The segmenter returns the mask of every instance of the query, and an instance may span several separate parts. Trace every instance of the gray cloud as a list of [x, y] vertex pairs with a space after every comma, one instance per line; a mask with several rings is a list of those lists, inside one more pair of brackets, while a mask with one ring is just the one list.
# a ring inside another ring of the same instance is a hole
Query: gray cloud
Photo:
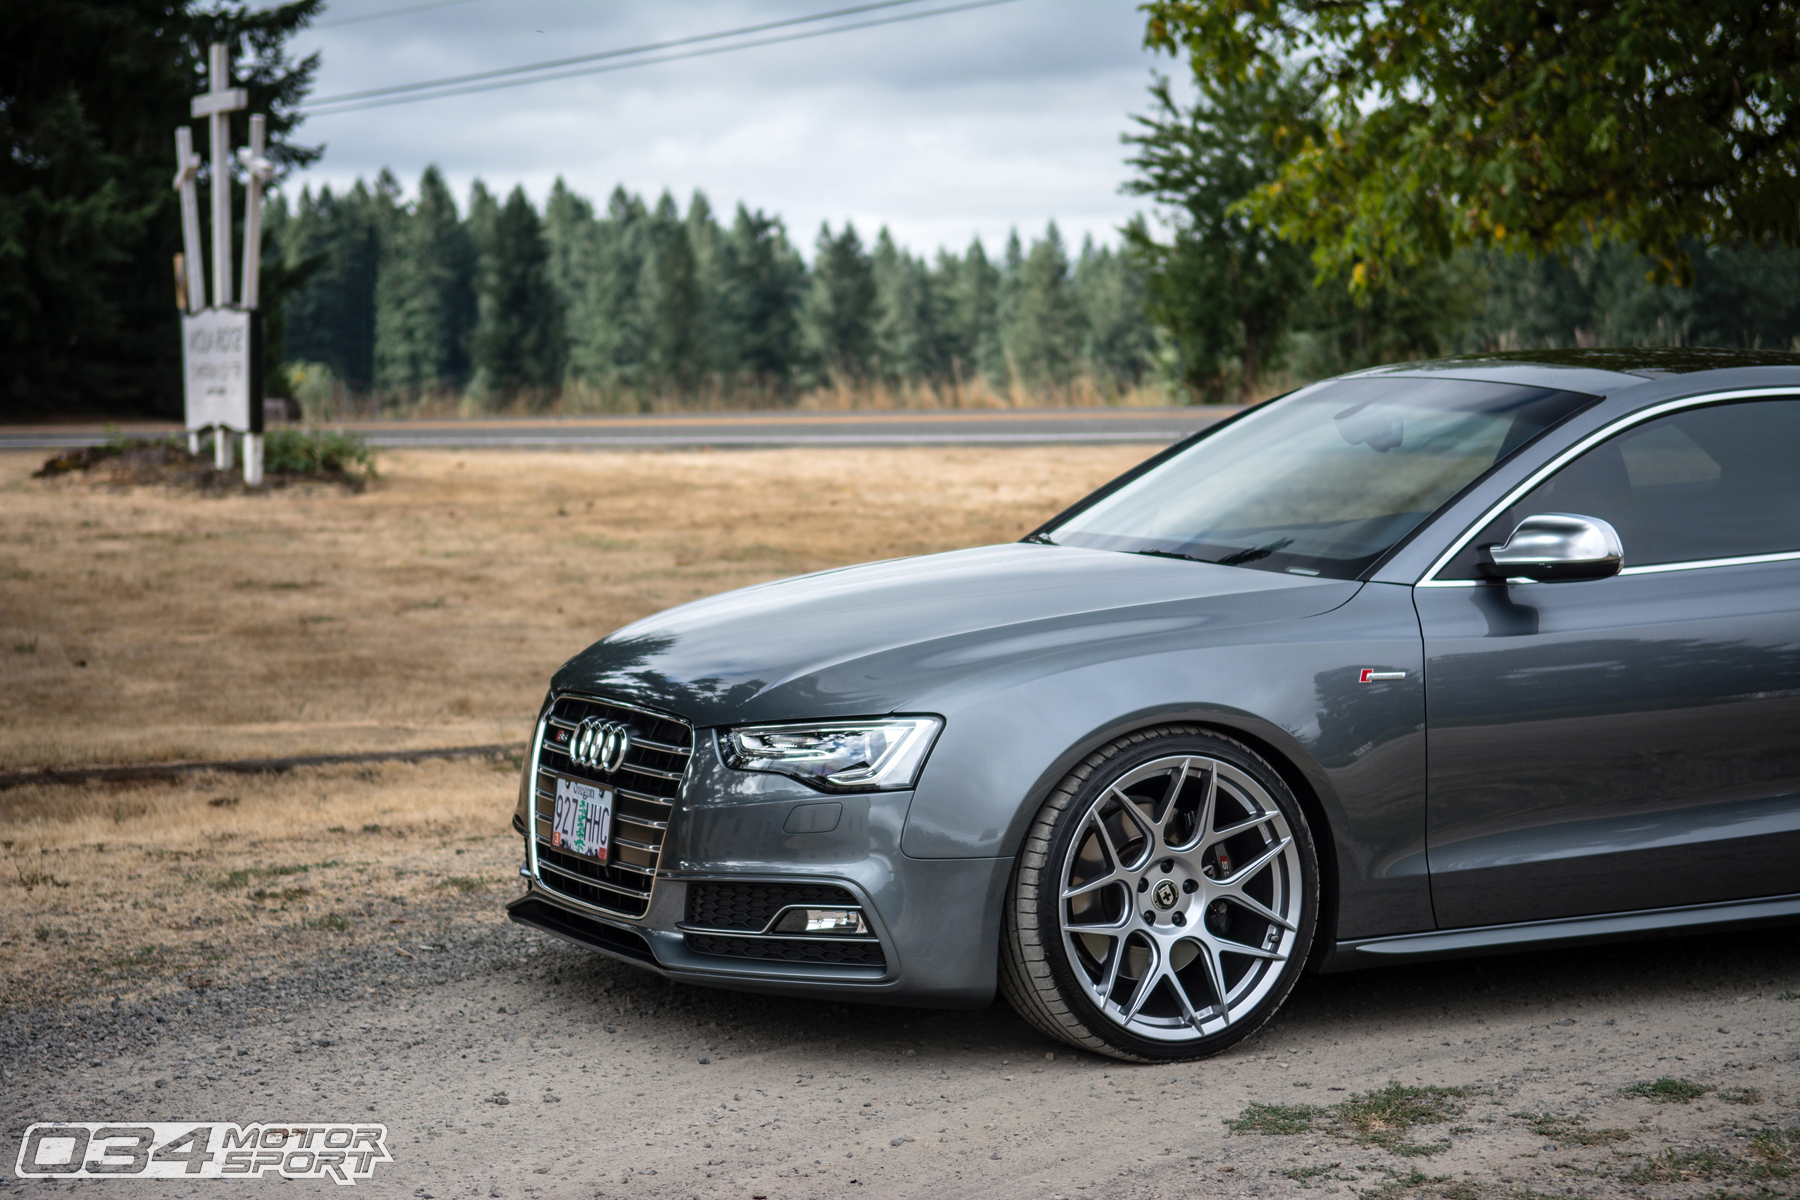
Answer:
[[[1073, 243], [1086, 234], [1108, 241], [1139, 203], [1117, 192], [1127, 173], [1119, 137], [1142, 104], [1151, 71], [1173, 66], [1141, 49], [1142, 19], [1130, 0], [1020, 0], [1003, 6], [804, 41], [524, 87], [309, 119], [299, 137], [329, 147], [322, 163], [289, 183], [340, 186], [389, 166], [410, 189], [426, 164], [437, 163], [461, 196], [477, 176], [504, 190], [519, 182], [539, 201], [559, 174], [576, 190], [601, 202], [616, 184], [645, 194], [705, 192], [718, 209], [742, 202], [784, 216], [795, 239], [808, 247], [820, 222], [853, 219], [868, 236], [883, 223], [915, 250], [962, 246], [978, 234], [994, 249], [1014, 225], [1029, 235], [1054, 218]], [[318, 96], [418, 81], [739, 27], [844, 6], [828, 0], [726, 0], [678, 5], [630, 0], [477, 0], [444, 8], [308, 31], [296, 48], [324, 52]], [[327, 21], [398, 6], [391, 0], [346, 0], [331, 9]]]

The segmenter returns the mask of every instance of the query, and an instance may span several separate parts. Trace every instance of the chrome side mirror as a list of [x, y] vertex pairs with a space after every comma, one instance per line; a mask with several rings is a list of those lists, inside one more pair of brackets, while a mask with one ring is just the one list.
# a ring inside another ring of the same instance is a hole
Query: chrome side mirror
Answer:
[[1602, 579], [1618, 574], [1623, 564], [1623, 546], [1615, 529], [1604, 520], [1576, 514], [1544, 513], [1528, 517], [1515, 528], [1505, 545], [1488, 548], [1492, 563], [1488, 573], [1497, 578], [1523, 577], [1542, 582], [1552, 582]]

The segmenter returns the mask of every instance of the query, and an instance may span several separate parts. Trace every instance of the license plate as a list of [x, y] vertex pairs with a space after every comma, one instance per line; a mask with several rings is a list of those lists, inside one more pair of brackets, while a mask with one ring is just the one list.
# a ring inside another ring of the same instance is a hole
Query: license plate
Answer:
[[573, 854], [591, 857], [602, 862], [607, 861], [614, 799], [613, 791], [592, 785], [558, 778], [551, 841], [554, 847]]

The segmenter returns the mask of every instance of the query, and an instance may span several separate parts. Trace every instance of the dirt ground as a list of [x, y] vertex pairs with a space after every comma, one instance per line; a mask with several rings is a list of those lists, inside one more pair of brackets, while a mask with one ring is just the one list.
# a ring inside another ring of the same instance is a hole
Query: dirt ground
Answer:
[[[1787, 930], [1305, 979], [1276, 1024], [1227, 1055], [1182, 1067], [1123, 1066], [1048, 1043], [1003, 1008], [952, 1013], [767, 999], [679, 986], [506, 924], [520, 847], [507, 827], [518, 763], [501, 759], [315, 768], [277, 776], [193, 776], [179, 783], [0, 790], [0, 1148], [8, 1173], [24, 1126], [41, 1120], [381, 1120], [395, 1158], [360, 1188], [379, 1196], [1098, 1197], [1325, 1194], [1475, 1198], [1794, 1196], [1800, 1175], [1800, 942]], [[1145, 451], [1114, 449], [390, 456], [372, 490], [217, 500], [26, 479], [37, 459], [0, 459], [0, 768], [519, 740], [554, 664], [611, 627], [693, 595], [841, 562], [1011, 538]], [[209, 1185], [138, 1182], [133, 1195], [197, 1195]], [[53, 1185], [8, 1179], [0, 1187], [37, 1195]]]

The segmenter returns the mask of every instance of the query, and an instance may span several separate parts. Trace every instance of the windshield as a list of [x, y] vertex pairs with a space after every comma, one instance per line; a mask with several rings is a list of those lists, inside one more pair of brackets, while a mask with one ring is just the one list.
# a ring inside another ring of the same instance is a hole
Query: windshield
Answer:
[[1203, 561], [1335, 578], [1357, 578], [1441, 506], [1536, 435], [1597, 399], [1581, 393], [1453, 379], [1371, 377], [1333, 381], [1311, 386], [1246, 414], [1107, 494], [1102, 494], [1035, 538], [1056, 544], [1192, 558]]

